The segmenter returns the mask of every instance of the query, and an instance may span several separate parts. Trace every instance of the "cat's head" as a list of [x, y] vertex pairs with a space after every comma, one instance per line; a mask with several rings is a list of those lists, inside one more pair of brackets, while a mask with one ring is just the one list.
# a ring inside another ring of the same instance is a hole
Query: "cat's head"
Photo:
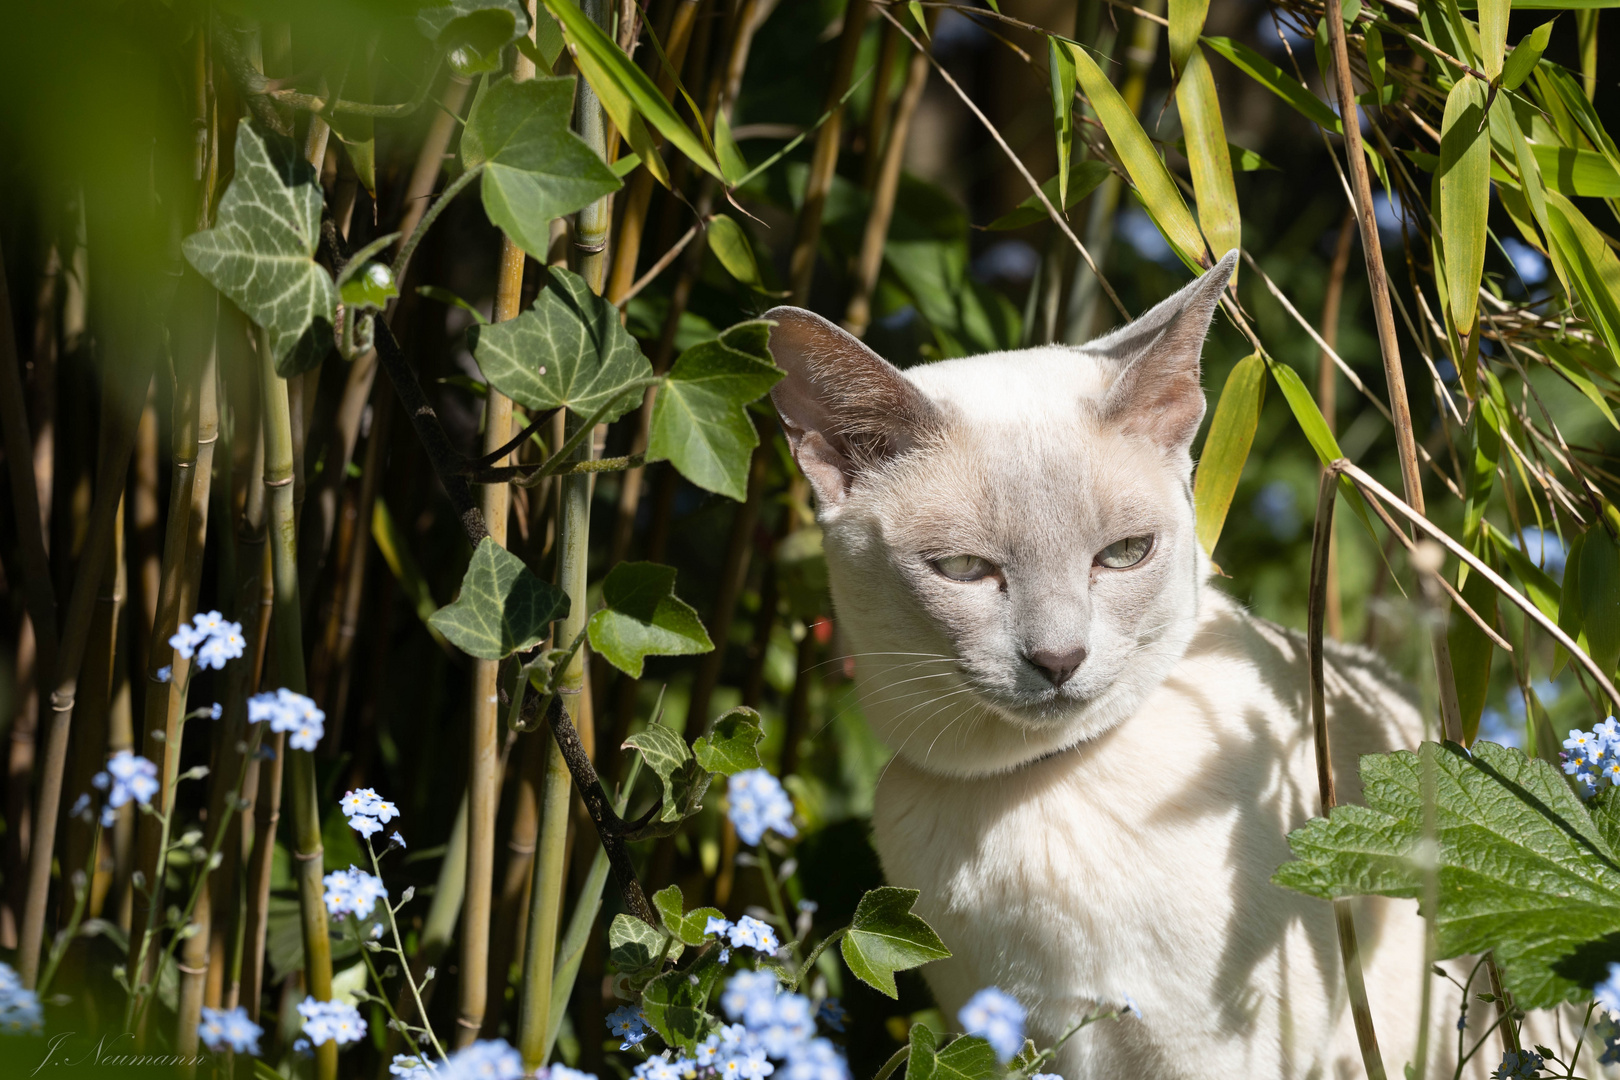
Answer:
[[901, 372], [837, 326], [800, 308], [774, 308], [771, 349], [787, 375], [771, 392], [796, 459], [815, 491], [836, 612], [856, 659], [863, 708], [879, 736], [918, 767], [951, 776], [999, 772], [1098, 735], [1130, 714], [1179, 661], [1193, 632], [1205, 560], [1195, 538], [1189, 446], [1206, 411], [1198, 360], [1214, 308], [1237, 260], [1233, 251], [1210, 271], [1127, 326], [1080, 348], [1053, 346], [937, 362]]

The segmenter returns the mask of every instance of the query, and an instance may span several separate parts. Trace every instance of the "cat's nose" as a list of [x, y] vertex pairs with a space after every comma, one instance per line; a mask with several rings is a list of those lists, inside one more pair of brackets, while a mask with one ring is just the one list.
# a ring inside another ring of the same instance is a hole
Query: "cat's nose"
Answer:
[[1058, 650], [1044, 649], [1033, 651], [1028, 658], [1056, 688], [1067, 682], [1086, 658], [1088, 652], [1084, 646], [1075, 646], [1067, 649]]

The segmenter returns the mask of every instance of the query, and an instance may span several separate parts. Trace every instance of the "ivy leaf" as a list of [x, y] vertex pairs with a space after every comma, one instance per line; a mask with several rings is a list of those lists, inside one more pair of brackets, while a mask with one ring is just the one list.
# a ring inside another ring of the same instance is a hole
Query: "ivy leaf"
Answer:
[[728, 776], [738, 772], [762, 767], [757, 745], [763, 736], [760, 715], [749, 707], [739, 707], [728, 711], [715, 721], [711, 734], [698, 738], [693, 745], [694, 755], [700, 766], [710, 772]]
[[214, 228], [188, 236], [181, 246], [189, 263], [267, 334], [278, 375], [298, 373], [288, 365], [301, 338], [314, 323], [317, 340], [323, 342], [315, 361], [329, 348], [337, 293], [330, 275], [314, 261], [323, 196], [314, 171], [287, 148], [277, 145], [273, 150], [249, 124], [238, 125], [235, 152], [235, 174], [220, 203]]
[[959, 1036], [942, 1050], [937, 1049], [938, 1037], [926, 1024], [913, 1024], [910, 1030], [906, 1080], [989, 1080], [1003, 1073], [993, 1050], [985, 1039], [975, 1036]]
[[641, 1005], [648, 1022], [669, 1045], [687, 1053], [695, 1052], [696, 1044], [706, 1036], [711, 1023], [705, 1006], [721, 970], [715, 949], [701, 956], [688, 970], [672, 970], [654, 978], [644, 989]]
[[[1493, 950], [1506, 987], [1527, 1010], [1590, 999], [1591, 987], [1606, 976], [1608, 962], [1620, 959], [1620, 864], [1611, 839], [1617, 830], [1601, 827], [1552, 764], [1488, 742], [1477, 742], [1469, 752], [1454, 744], [1424, 744], [1422, 754], [1433, 758], [1439, 850], [1439, 905], [1435, 914], [1440, 959]], [[1365, 806], [1341, 805], [1289, 835], [1295, 860], [1281, 865], [1272, 881], [1322, 899], [1367, 894], [1419, 898], [1423, 878], [1414, 857], [1422, 840], [1422, 760], [1416, 752], [1400, 751], [1361, 758]], [[1609, 796], [1599, 802], [1598, 815], [1614, 813]]]
[[488, 218], [527, 252], [544, 262], [549, 243], [551, 220], [572, 213], [621, 187], [621, 180], [569, 126], [574, 95], [574, 78], [536, 78], [519, 83], [507, 77], [487, 86], [474, 101], [461, 142], [462, 161], [469, 168], [482, 164], [481, 195]]
[[695, 611], [673, 594], [675, 568], [652, 563], [619, 563], [603, 582], [604, 609], [593, 614], [587, 624], [591, 648], [633, 679], [640, 679], [645, 656], [693, 655], [710, 651], [714, 647]]
[[528, 33], [529, 21], [526, 9], [518, 0], [453, 0], [448, 3], [419, 9], [417, 16], [417, 28], [446, 53], [449, 64], [456, 73], [463, 77], [498, 71], [501, 66], [501, 49]]
[[539, 644], [550, 622], [567, 614], [570, 605], [566, 593], [531, 573], [522, 560], [488, 537], [480, 542], [465, 573], [457, 600], [435, 612], [428, 623], [468, 654], [482, 659], [497, 660]]
[[[646, 766], [656, 774], [663, 789], [662, 805], [657, 821], [664, 823], [677, 823], [701, 809], [701, 800], [713, 778], [699, 766], [684, 739], [678, 734], [659, 724], [653, 724], [627, 738], [622, 746], [640, 751]], [[667, 830], [652, 830], [647, 836], [667, 834]]]
[[343, 302], [347, 308], [355, 310], [374, 309], [383, 310], [389, 299], [399, 296], [397, 286], [391, 268], [382, 262], [370, 262], [343, 283], [340, 291]]
[[617, 307], [593, 293], [583, 279], [566, 269], [547, 267], [548, 284], [529, 310], [509, 321], [470, 329], [469, 336], [478, 366], [492, 385], [530, 410], [544, 411], [564, 406], [579, 416], [591, 416], [601, 407], [619, 403], [599, 418], [601, 423], [611, 422], [638, 404], [642, 381], [652, 376], [651, 365], [620, 321]]
[[671, 885], [653, 895], [653, 903], [669, 933], [686, 945], [695, 946], [701, 945], [705, 939], [704, 929], [710, 917], [721, 918], [723, 913], [715, 907], [701, 907], [689, 912], [684, 912], [684, 897], [679, 885]]
[[647, 461], [668, 460], [688, 479], [702, 487], [740, 501], [745, 498], [749, 458], [759, 439], [745, 407], [765, 394], [785, 374], [772, 362], [768, 347], [770, 323], [756, 320], [735, 325], [713, 340], [694, 345], [681, 354], [658, 393], [653, 409]]
[[933, 960], [948, 958], [952, 955], [929, 924], [909, 911], [920, 893], [916, 890], [885, 886], [867, 892], [858, 904], [850, 929], [841, 942], [841, 951], [851, 971], [864, 982], [892, 998], [898, 998], [893, 972], [913, 968]]
[[678, 958], [683, 948], [680, 943], [671, 941], [667, 935], [637, 918], [622, 913], [615, 916], [610, 926], [609, 937], [610, 950], [609, 959], [621, 973], [634, 977], [638, 973], [644, 974], [661, 966], [666, 955], [673, 959]]

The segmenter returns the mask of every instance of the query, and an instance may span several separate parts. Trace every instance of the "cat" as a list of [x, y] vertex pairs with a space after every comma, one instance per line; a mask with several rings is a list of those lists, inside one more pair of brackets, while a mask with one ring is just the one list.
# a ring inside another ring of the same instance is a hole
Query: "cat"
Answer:
[[[872, 835], [889, 883], [920, 890], [916, 908], [954, 953], [922, 970], [947, 1018], [980, 988], [996, 985], [1027, 1007], [1029, 1036], [1048, 1047], [1088, 1013], [1132, 1005], [1132, 1015], [1092, 1025], [1064, 1044], [1053, 1070], [1070, 1080], [1094, 1078], [1304, 1078], [1362, 1074], [1330, 905], [1271, 885], [1270, 874], [1290, 857], [1285, 836], [1320, 811], [1303, 638], [1252, 615], [1218, 589], [1195, 533], [1190, 447], [1206, 409], [1198, 362], [1212, 315], [1237, 261], [1237, 251], [1132, 323], [1082, 347], [1047, 346], [896, 369], [838, 326], [797, 307], [771, 309], [771, 351], [786, 375], [771, 392], [793, 454], [816, 497], [835, 611], [855, 659], [860, 701], [873, 730], [895, 752], [876, 793]], [[1424, 727], [1414, 699], [1375, 655], [1356, 646], [1328, 644], [1325, 682], [1339, 799], [1358, 799], [1358, 755], [1417, 745]], [[1390, 1076], [1412, 1058], [1423, 969], [1422, 926], [1412, 902], [1370, 898], [1353, 902], [1376, 1029]], [[1446, 1076], [1455, 1062], [1456, 1005], [1436, 991], [1435, 1030]], [[1474, 1032], [1495, 1018], [1483, 1005], [1469, 1011]]]

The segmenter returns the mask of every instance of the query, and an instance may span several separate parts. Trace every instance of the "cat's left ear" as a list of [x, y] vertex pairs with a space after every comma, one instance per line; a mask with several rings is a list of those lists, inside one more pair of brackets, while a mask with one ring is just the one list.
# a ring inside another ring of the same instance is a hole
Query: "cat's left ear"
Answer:
[[1125, 327], [1085, 346], [1086, 350], [1107, 354], [1121, 370], [1103, 403], [1104, 417], [1171, 450], [1188, 451], [1205, 412], [1205, 398], [1200, 379], [1200, 355], [1215, 308], [1238, 260], [1238, 250], [1228, 252], [1214, 267]]

